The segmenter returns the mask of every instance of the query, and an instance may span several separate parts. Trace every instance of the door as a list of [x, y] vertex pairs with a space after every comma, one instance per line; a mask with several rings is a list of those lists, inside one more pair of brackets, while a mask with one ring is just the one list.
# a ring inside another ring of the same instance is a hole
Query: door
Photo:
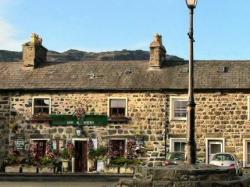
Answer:
[[208, 140], [208, 150], [207, 155], [208, 153], [207, 157], [208, 159], [207, 162], [208, 160], [208, 164], [213, 154], [223, 152], [223, 141], [221, 140]]
[[75, 141], [75, 172], [86, 172], [87, 170], [87, 150], [88, 152], [87, 147], [87, 141]]

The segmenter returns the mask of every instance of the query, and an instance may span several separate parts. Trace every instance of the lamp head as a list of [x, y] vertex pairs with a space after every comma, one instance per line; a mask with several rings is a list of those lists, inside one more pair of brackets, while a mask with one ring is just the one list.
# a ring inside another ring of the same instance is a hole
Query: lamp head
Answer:
[[82, 132], [81, 128], [78, 126], [76, 129], [76, 134], [78, 137], [81, 136]]
[[193, 9], [196, 7], [197, 3], [198, 0], [186, 0], [186, 5], [187, 3], [188, 8]]

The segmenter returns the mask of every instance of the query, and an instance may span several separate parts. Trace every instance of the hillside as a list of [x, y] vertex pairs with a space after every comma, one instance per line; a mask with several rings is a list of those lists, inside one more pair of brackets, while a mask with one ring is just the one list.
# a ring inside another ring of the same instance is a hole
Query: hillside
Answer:
[[[72, 49], [61, 53], [54, 51], [48, 51], [47, 60], [50, 62], [56, 62], [77, 61], [110, 61], [129, 60], [148, 60], [149, 58], [149, 53], [148, 51], [138, 50], [125, 50], [119, 51], [97, 52], [87, 52]], [[5, 50], [0, 50], [0, 62], [12, 62], [21, 61], [22, 59], [22, 52], [9, 51]], [[181, 58], [174, 56], [167, 56], [173, 60], [182, 60]]]

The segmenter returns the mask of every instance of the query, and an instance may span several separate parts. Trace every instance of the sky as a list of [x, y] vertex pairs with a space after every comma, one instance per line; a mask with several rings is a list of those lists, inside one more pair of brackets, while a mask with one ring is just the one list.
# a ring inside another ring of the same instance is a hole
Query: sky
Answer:
[[[188, 60], [189, 50], [189, 40], [187, 34], [189, 27], [189, 10], [186, 5], [185, 0], [39, 0], [0, 0], [0, 49], [15, 51], [21, 51], [22, 44], [30, 40], [31, 33], [38, 33], [43, 39], [43, 45], [50, 50], [62, 52], [71, 49], [75, 49], [95, 52], [128, 49], [129, 50], [141, 49], [142, 50], [149, 50], [149, 46], [155, 33], [161, 34], [168, 54], [178, 56]], [[195, 10], [194, 21], [194, 33], [195, 41], [194, 48], [195, 54], [194, 58], [201, 60], [250, 60], [250, 0], [198, 0], [197, 6]]]

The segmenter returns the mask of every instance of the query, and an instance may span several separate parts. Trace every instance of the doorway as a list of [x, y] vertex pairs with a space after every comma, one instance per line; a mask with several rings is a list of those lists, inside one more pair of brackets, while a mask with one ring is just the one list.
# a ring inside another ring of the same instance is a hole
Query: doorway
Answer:
[[211, 162], [210, 161], [212, 156], [216, 153], [224, 152], [224, 140], [220, 139], [208, 139], [207, 142], [207, 163]]
[[87, 164], [87, 163], [88, 157], [87, 159], [88, 153], [87, 155], [88, 151], [88, 145], [87, 141], [82, 141], [76, 140], [75, 143], [75, 172], [86, 172], [88, 167]]

